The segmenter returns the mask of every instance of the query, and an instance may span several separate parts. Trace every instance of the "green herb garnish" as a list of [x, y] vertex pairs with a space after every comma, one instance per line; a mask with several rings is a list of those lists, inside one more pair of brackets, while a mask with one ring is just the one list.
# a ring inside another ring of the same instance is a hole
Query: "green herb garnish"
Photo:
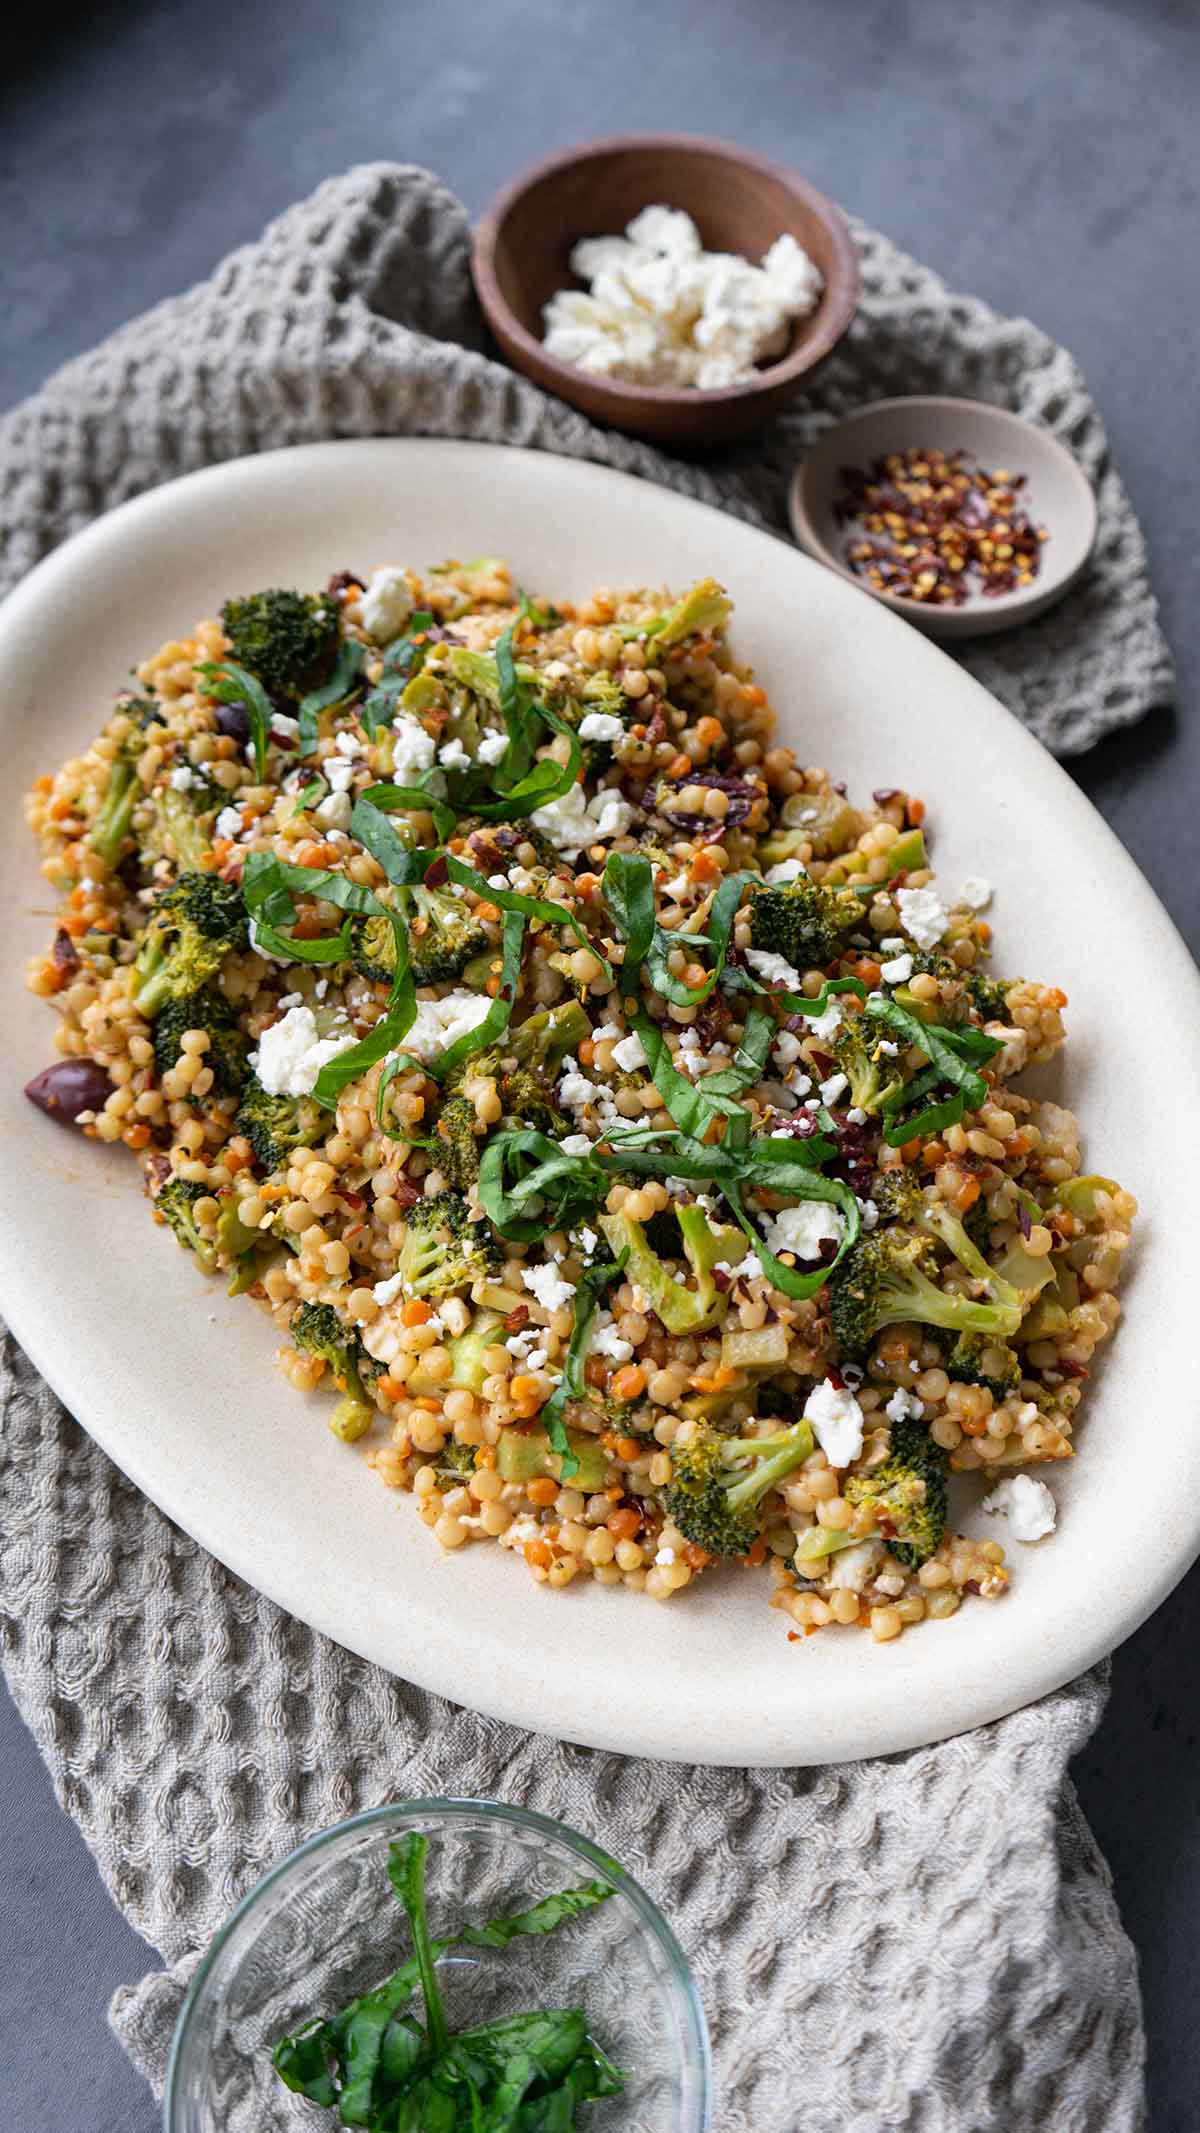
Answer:
[[[409, 1919], [415, 1953], [398, 1971], [330, 2018], [315, 2017], [276, 2043], [273, 2067], [288, 2089], [338, 2113], [340, 2123], [374, 2133], [573, 2133], [579, 2103], [618, 2093], [624, 2078], [589, 2033], [580, 2009], [548, 2009], [501, 2018], [452, 2034], [446, 2017], [437, 1970], [438, 1957], [457, 1946], [501, 1950], [518, 1937], [544, 1936], [611, 1898], [613, 1886], [596, 1880], [541, 1899], [529, 1909], [434, 1940], [428, 1926], [425, 1889], [428, 1838], [414, 1832], [389, 1846], [388, 1878]], [[424, 2012], [423, 2024], [414, 2008], [418, 1987]]]
[[573, 1326], [560, 1380], [541, 1412], [541, 1423], [552, 1447], [560, 1455], [560, 1478], [564, 1483], [578, 1471], [580, 1462], [570, 1443], [563, 1420], [564, 1409], [568, 1401], [582, 1397], [585, 1391], [583, 1372], [589, 1336], [602, 1293], [619, 1275], [628, 1256], [627, 1250], [617, 1260], [592, 1265], [583, 1271], [576, 1288]]
[[195, 672], [202, 680], [206, 694], [218, 701], [228, 704], [243, 702], [246, 707], [254, 753], [256, 774], [261, 783], [265, 775], [267, 746], [271, 723], [275, 713], [269, 697], [259, 680], [242, 666], [230, 660], [217, 663], [204, 663], [196, 665]]

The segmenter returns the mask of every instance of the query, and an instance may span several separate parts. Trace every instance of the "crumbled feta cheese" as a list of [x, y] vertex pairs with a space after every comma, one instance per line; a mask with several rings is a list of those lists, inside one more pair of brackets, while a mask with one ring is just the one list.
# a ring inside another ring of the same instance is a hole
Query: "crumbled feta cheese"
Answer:
[[878, 1207], [872, 1199], [868, 1198], [859, 1202], [860, 1223], [864, 1231], [869, 1231], [877, 1226], [880, 1218]]
[[586, 1155], [590, 1151], [592, 1143], [589, 1136], [585, 1133], [576, 1133], [564, 1137], [559, 1144], [562, 1152], [571, 1155]]
[[878, 945], [882, 954], [902, 954], [905, 950], [906, 944], [902, 936], [890, 936], [882, 939]]
[[592, 711], [585, 714], [578, 729], [579, 738], [584, 741], [610, 742], [619, 738], [624, 731], [623, 721], [616, 714]]
[[562, 1062], [563, 1071], [558, 1084], [558, 1095], [563, 1104], [576, 1113], [594, 1101], [602, 1093], [597, 1086], [581, 1073], [574, 1058], [569, 1055]]
[[959, 892], [959, 902], [975, 911], [983, 911], [991, 901], [993, 892], [991, 884], [985, 879], [977, 877], [971, 877], [963, 882]]
[[543, 1346], [531, 1349], [526, 1359], [526, 1366], [529, 1371], [534, 1372], [541, 1370], [546, 1364], [548, 1360], [548, 1352]]
[[689, 875], [685, 868], [673, 880], [663, 885], [663, 892], [664, 896], [679, 900], [690, 892], [692, 885]]
[[880, 965], [881, 978], [887, 983], [898, 984], [905, 982], [911, 977], [914, 966], [914, 960], [911, 952], [906, 952]]
[[630, 1361], [634, 1351], [632, 1343], [620, 1335], [610, 1314], [604, 1314], [604, 1322], [597, 1322], [593, 1331], [590, 1344], [591, 1352], [619, 1363]]
[[348, 759], [364, 755], [366, 751], [366, 744], [362, 737], [350, 727], [344, 727], [339, 732], [335, 741], [335, 751]]
[[477, 749], [477, 761], [490, 765], [499, 762], [507, 751], [509, 743], [507, 734], [500, 732], [487, 732], [482, 736]]
[[592, 1030], [593, 1043], [597, 1043], [620, 1038], [623, 1033], [621, 1025], [615, 1022], [608, 1022]]
[[256, 1051], [250, 1055], [250, 1062], [263, 1086], [270, 1094], [298, 1096], [310, 1094], [324, 1065], [357, 1042], [351, 1030], [324, 1038], [320, 1037], [312, 1010], [306, 1006], [292, 1006], [279, 1021], [263, 1032]]
[[566, 792], [532, 813], [531, 822], [558, 850], [573, 855], [594, 842], [606, 842], [625, 833], [637, 812], [620, 793], [604, 787], [588, 799], [581, 784], [575, 783]]
[[925, 1413], [923, 1402], [903, 1387], [897, 1387], [885, 1407], [885, 1413], [890, 1420], [899, 1422], [908, 1419], [920, 1419]]
[[383, 1308], [387, 1308], [401, 1293], [404, 1287], [404, 1277], [398, 1273], [374, 1285], [372, 1292], [375, 1302]]
[[800, 976], [784, 957], [770, 951], [749, 948], [745, 952], [745, 957], [753, 972], [769, 984], [780, 983], [790, 990], [797, 991], [801, 983]]
[[357, 766], [353, 760], [341, 755], [335, 755], [326, 759], [322, 766], [322, 772], [328, 783], [332, 792], [339, 793], [348, 792], [356, 774]]
[[438, 748], [438, 760], [444, 767], [458, 769], [469, 767], [472, 759], [460, 738], [455, 737]]
[[404, 714], [395, 720], [393, 726], [393, 782], [403, 784], [414, 775], [430, 768], [435, 761], [436, 745], [433, 739], [416, 720]]
[[899, 1044], [890, 1040], [880, 1039], [875, 1048], [877, 1055], [887, 1057], [896, 1057], [899, 1053]]
[[800, 1055], [800, 1041], [794, 1033], [783, 1029], [775, 1039], [772, 1052], [773, 1059], [782, 1069], [786, 1070], [793, 1066]]
[[349, 831], [352, 809], [349, 792], [336, 790], [329, 793], [314, 810], [315, 819], [327, 828]]
[[299, 722], [295, 717], [272, 710], [270, 722], [270, 732], [283, 738], [296, 739], [299, 734]]
[[877, 1541], [867, 1541], [838, 1552], [829, 1559], [828, 1582], [832, 1588], [862, 1592], [883, 1554], [882, 1544]]
[[241, 808], [230, 804], [222, 809], [216, 818], [215, 827], [215, 834], [222, 838], [235, 839], [240, 833], [243, 825]]
[[1031, 1544], [1052, 1533], [1056, 1526], [1057, 1512], [1054, 1496], [1046, 1485], [1023, 1472], [1002, 1481], [983, 1501], [982, 1508], [988, 1515], [1006, 1515], [1013, 1538], [1020, 1543]]
[[776, 1256], [786, 1251], [807, 1262], [821, 1258], [823, 1244], [831, 1240], [840, 1245], [844, 1234], [844, 1219], [838, 1209], [824, 1201], [813, 1200], [802, 1202], [766, 1219], [764, 1233], [768, 1247]]
[[545, 344], [550, 353], [587, 371], [647, 383], [719, 387], [753, 377], [758, 362], [784, 352], [790, 322], [813, 311], [824, 285], [820, 271], [789, 233], [779, 236], [757, 267], [741, 256], [705, 252], [693, 221], [681, 211], [652, 205], [630, 222], [624, 237], [604, 236], [581, 240], [571, 251], [571, 267], [590, 290], [561, 289], [544, 308]]
[[856, 1106], [852, 1106], [847, 1109], [846, 1117], [849, 1123], [861, 1126], [866, 1124], [868, 1115], [866, 1111]]
[[486, 995], [458, 990], [439, 1000], [419, 1002], [415, 1020], [404, 1036], [398, 1049], [425, 1061], [433, 1059], [461, 1036], [478, 1026], [489, 1011], [491, 1003]]
[[836, 1387], [826, 1378], [808, 1395], [803, 1415], [811, 1424], [817, 1441], [832, 1467], [842, 1470], [861, 1454], [863, 1443], [863, 1413], [853, 1393], [843, 1387]]
[[674, 1548], [668, 1545], [660, 1545], [654, 1557], [654, 1566], [665, 1566], [674, 1564], [676, 1557]]
[[522, 1281], [545, 1311], [552, 1313], [571, 1303], [575, 1293], [575, 1285], [563, 1277], [551, 1262], [522, 1267]]
[[809, 1034], [815, 1037], [819, 1042], [828, 1043], [843, 1023], [843, 1009], [839, 999], [835, 995], [823, 1013], [815, 1018], [807, 1018], [807, 1027]]
[[359, 604], [359, 620], [364, 631], [382, 646], [390, 643], [406, 625], [414, 611], [412, 597], [404, 571], [386, 565], [373, 573]]
[[202, 783], [189, 763], [181, 763], [170, 772], [169, 785], [174, 791], [188, 791], [194, 784]]
[[943, 938], [948, 924], [949, 914], [934, 890], [927, 887], [912, 889], [903, 887], [896, 892], [895, 898], [906, 933], [924, 950], [929, 951]]
[[874, 1590], [885, 1597], [892, 1598], [897, 1597], [904, 1591], [905, 1579], [904, 1573], [897, 1571], [882, 1573], [875, 1581]]
[[828, 1106], [834, 1106], [844, 1094], [849, 1086], [848, 1077], [843, 1073], [837, 1072], [824, 1081], [819, 1086], [819, 1091], [822, 1102]]
[[644, 1067], [647, 1063], [641, 1036], [632, 1032], [613, 1045], [612, 1056], [615, 1063], [623, 1071], [632, 1072]]
[[799, 860], [792, 858], [778, 863], [769, 869], [764, 876], [765, 883], [772, 886], [783, 885], [806, 876], [806, 869]]

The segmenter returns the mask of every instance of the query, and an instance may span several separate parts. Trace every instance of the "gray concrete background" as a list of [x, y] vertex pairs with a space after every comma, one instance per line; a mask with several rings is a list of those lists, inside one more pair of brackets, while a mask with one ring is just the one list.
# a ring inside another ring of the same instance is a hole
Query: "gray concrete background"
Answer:
[[[718, 132], [788, 160], [949, 279], [1007, 312], [1028, 313], [1075, 352], [1095, 390], [1149, 543], [1153, 572], [1179, 668], [1179, 707], [1096, 749], [1074, 772], [1144, 869], [1194, 947], [1200, 937], [1200, 886], [1194, 825], [1200, 785], [1196, 484], [1200, 424], [1196, 391], [1199, 23], [1187, 0], [1009, 1], [821, 0], [576, 0], [446, 0], [435, 10], [368, 0], [334, 11], [317, 0], [250, 0], [242, 6], [108, 0], [103, 9], [62, 7], [7, 34], [9, 109], [0, 136], [0, 404], [12, 404], [55, 366], [158, 298], [206, 274], [218, 257], [330, 172], [373, 157], [428, 163], [476, 210], [499, 182], [535, 153], [593, 132], [664, 128]], [[32, 1742], [0, 1695], [0, 2052], [7, 2124], [26, 2133], [153, 2133], [158, 2112], [104, 2026], [110, 1991], [144, 1971], [151, 1956], [109, 1903], [74, 1826], [58, 1811]], [[1194, 2133], [1200, 2122], [1199, 1766], [1196, 1761], [1200, 1575], [1196, 1573], [1117, 1657], [1112, 1709], [1076, 1776], [1141, 1957], [1150, 2041], [1151, 2133]], [[1126, 1002], [1137, 973], [1116, 973]]]

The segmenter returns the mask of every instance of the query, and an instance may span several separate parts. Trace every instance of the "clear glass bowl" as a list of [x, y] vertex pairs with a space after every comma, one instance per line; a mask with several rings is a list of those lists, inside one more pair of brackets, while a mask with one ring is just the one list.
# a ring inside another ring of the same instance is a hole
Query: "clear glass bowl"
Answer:
[[546, 1817], [502, 1804], [437, 1798], [400, 1802], [367, 1812], [313, 1837], [271, 1871], [245, 1898], [213, 1941], [191, 1984], [176, 2030], [164, 2094], [164, 2133], [316, 2133], [336, 2127], [336, 2116], [288, 2092], [272, 2070], [274, 2042], [315, 2013], [328, 2014], [380, 1981], [412, 1953], [406, 1916], [387, 1884], [387, 1844], [414, 1829], [428, 1835], [428, 1913], [434, 1936], [462, 1923], [526, 1908], [539, 1898], [584, 1880], [603, 1879], [616, 1892], [606, 1903], [544, 1938], [517, 1939], [504, 1950], [452, 1950], [439, 1960], [450, 2028], [541, 2007], [580, 2006], [597, 2040], [627, 2075], [622, 2094], [581, 2107], [581, 2124], [599, 2133], [707, 2133], [711, 2120], [710, 2058], [704, 2014], [686, 1962], [666, 1922], [638, 1884], [587, 1838]]

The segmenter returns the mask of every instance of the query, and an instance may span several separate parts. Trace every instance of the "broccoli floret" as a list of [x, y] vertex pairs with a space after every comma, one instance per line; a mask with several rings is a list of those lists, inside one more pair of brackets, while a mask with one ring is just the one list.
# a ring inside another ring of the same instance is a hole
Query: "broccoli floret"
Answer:
[[437, 1167], [452, 1186], [461, 1192], [466, 1193], [479, 1175], [481, 1156], [479, 1140], [476, 1134], [476, 1116], [474, 1105], [464, 1096], [457, 1094], [448, 1097], [441, 1105], [436, 1122], [434, 1155]]
[[418, 1201], [407, 1213], [407, 1231], [394, 1269], [402, 1278], [403, 1287], [410, 1295], [436, 1297], [452, 1294], [479, 1279], [494, 1278], [500, 1269], [501, 1257], [484, 1225], [470, 1222], [466, 1201], [460, 1192], [450, 1191]]
[[600, 1225], [616, 1259], [627, 1251], [626, 1277], [645, 1290], [652, 1309], [670, 1334], [687, 1334], [715, 1324], [727, 1310], [727, 1296], [718, 1289], [712, 1273], [718, 1264], [744, 1255], [744, 1241], [738, 1229], [714, 1226], [701, 1208], [693, 1204], [675, 1210], [681, 1249], [697, 1281], [693, 1289], [678, 1281], [653, 1249], [641, 1223], [622, 1212], [600, 1216]]
[[290, 1338], [296, 1348], [320, 1358], [330, 1369], [339, 1388], [357, 1402], [370, 1407], [372, 1403], [365, 1379], [379, 1375], [379, 1366], [366, 1356], [357, 1332], [343, 1323], [333, 1305], [302, 1302], [297, 1306], [289, 1325]]
[[215, 817], [228, 797], [215, 782], [195, 772], [192, 781], [183, 791], [169, 784], [154, 794], [155, 823], [143, 840], [144, 849], [161, 854], [173, 863], [177, 871], [198, 870], [211, 844]]
[[237, 1095], [247, 1078], [246, 1042], [231, 1007], [220, 992], [211, 987], [180, 999], [168, 998], [154, 1020], [154, 1049], [156, 1069], [160, 1077], [176, 1066], [182, 1049], [182, 1038], [189, 1031], [205, 1029], [211, 1041], [202, 1059], [214, 1074], [214, 1092], [220, 1096]]
[[271, 1094], [253, 1074], [246, 1081], [233, 1130], [250, 1141], [257, 1163], [268, 1174], [283, 1169], [295, 1148], [313, 1146], [329, 1128], [329, 1114], [310, 1099]]
[[563, 1059], [590, 1035], [591, 1022], [579, 1001], [570, 1001], [530, 1016], [520, 1026], [506, 1034], [503, 1043], [471, 1056], [447, 1084], [456, 1093], [466, 1079], [495, 1080], [505, 1121], [526, 1121], [557, 1138], [568, 1130], [568, 1123], [554, 1100], [553, 1089]]
[[292, 590], [273, 589], [228, 601], [221, 611], [222, 626], [230, 642], [233, 660], [257, 677], [267, 690], [297, 698], [323, 678], [334, 660], [340, 636], [339, 612], [336, 602], [317, 595], [305, 595]]
[[832, 1329], [845, 1354], [861, 1353], [884, 1326], [909, 1320], [954, 1332], [975, 1332], [1003, 1341], [1017, 1330], [1023, 1310], [1022, 1302], [979, 1301], [941, 1289], [933, 1278], [937, 1266], [928, 1237], [888, 1226], [861, 1236], [833, 1273], [828, 1284]]
[[1025, 1304], [1021, 1290], [999, 1270], [988, 1263], [962, 1221], [938, 1195], [923, 1192], [906, 1169], [895, 1168], [881, 1175], [872, 1197], [881, 1217], [911, 1226], [944, 1245], [967, 1274], [984, 1287], [993, 1303], [1018, 1314], [1008, 1331], [1015, 1331]]
[[436, 1459], [435, 1470], [439, 1492], [445, 1493], [454, 1488], [462, 1486], [476, 1472], [476, 1456], [475, 1447], [461, 1443], [453, 1438], [448, 1438]]
[[976, 1334], [960, 1334], [954, 1341], [944, 1346], [944, 1363], [948, 1374], [956, 1380], [982, 1386], [991, 1390], [998, 1401], [1003, 1401], [1018, 1390], [1024, 1374], [1020, 1358], [1009, 1345]]
[[216, 1241], [202, 1235], [195, 1220], [195, 1202], [209, 1194], [209, 1186], [171, 1177], [163, 1184], [153, 1202], [155, 1211], [171, 1228], [179, 1243], [194, 1253], [207, 1272], [215, 1271], [217, 1259]]
[[864, 1023], [863, 1016], [853, 1015], [845, 1018], [831, 1038], [822, 1042], [849, 1080], [849, 1104], [869, 1114], [875, 1114], [884, 1102], [902, 1086], [902, 1079], [895, 1071], [893, 1059], [881, 1050], [881, 1039]]
[[392, 921], [381, 914], [353, 914], [350, 921], [351, 959], [356, 970], [365, 978], [391, 985], [394, 978], [396, 963], [396, 938]]
[[843, 1497], [852, 1504], [870, 1503], [875, 1507], [877, 1526], [891, 1553], [905, 1566], [916, 1569], [937, 1551], [946, 1525], [948, 1457], [919, 1424], [907, 1419], [892, 1424], [890, 1453], [886, 1459], [866, 1473], [848, 1475], [842, 1490]]
[[145, 745], [144, 735], [137, 729], [122, 740], [110, 762], [107, 788], [87, 834], [86, 842], [111, 868], [115, 867], [123, 846], [131, 833], [131, 820], [136, 805], [147, 795], [137, 774], [137, 763]]
[[468, 963], [491, 946], [486, 926], [464, 899], [449, 892], [418, 885], [410, 892], [412, 901], [409, 913], [409, 955], [414, 980], [419, 986], [453, 981], [460, 976]]
[[802, 1419], [787, 1429], [767, 1436], [744, 1438], [726, 1436], [701, 1423], [686, 1444], [675, 1444], [671, 1451], [672, 1480], [659, 1492], [663, 1508], [685, 1537], [717, 1556], [743, 1556], [756, 1538], [758, 1508], [765, 1494], [813, 1452], [813, 1436], [810, 1424]]
[[976, 1010], [984, 1021], [1008, 1022], [1007, 993], [1020, 980], [992, 978], [983, 972], [972, 970], [958, 975], [963, 977], [967, 992]]
[[852, 891], [827, 887], [800, 876], [795, 881], [752, 891], [749, 906], [752, 947], [782, 956], [799, 974], [810, 968], [823, 968], [842, 955], [846, 936], [863, 923], [863, 901]]
[[228, 954], [245, 951], [248, 939], [246, 915], [240, 887], [209, 873], [190, 872], [182, 874], [173, 886], [157, 895], [134, 967], [133, 1000], [139, 1012], [152, 1019], [168, 1000], [193, 996], [207, 986]]

